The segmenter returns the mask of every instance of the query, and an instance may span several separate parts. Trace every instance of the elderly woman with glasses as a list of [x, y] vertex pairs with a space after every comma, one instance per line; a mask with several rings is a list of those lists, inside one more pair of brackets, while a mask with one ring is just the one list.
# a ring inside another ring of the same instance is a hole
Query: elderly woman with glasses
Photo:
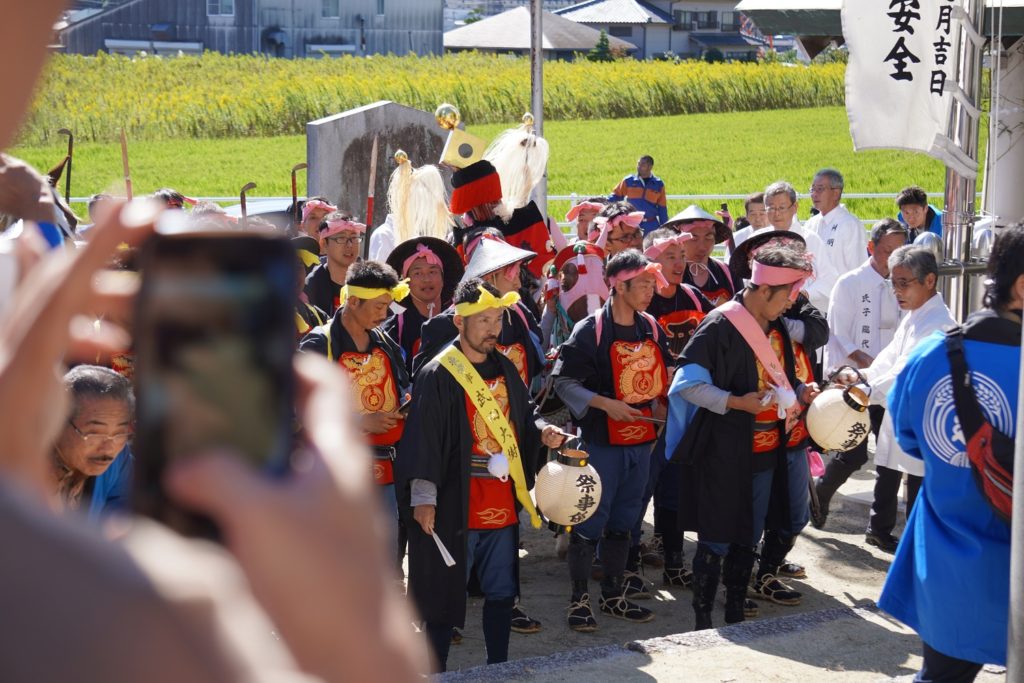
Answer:
[[[127, 480], [125, 465], [131, 457], [126, 447], [133, 433], [134, 399], [130, 381], [109, 368], [84, 365], [70, 370], [63, 379], [71, 400], [70, 416], [53, 448], [53, 476], [54, 490], [63, 506], [69, 509], [80, 509], [83, 499], [92, 501], [94, 491], [101, 488], [107, 493], [118, 487], [109, 485], [117, 482], [108, 482], [102, 487], [97, 487], [97, 479], [109, 471], [119, 473], [118, 479]], [[97, 502], [101, 508], [104, 500]], [[87, 507], [97, 507], [91, 503]]]

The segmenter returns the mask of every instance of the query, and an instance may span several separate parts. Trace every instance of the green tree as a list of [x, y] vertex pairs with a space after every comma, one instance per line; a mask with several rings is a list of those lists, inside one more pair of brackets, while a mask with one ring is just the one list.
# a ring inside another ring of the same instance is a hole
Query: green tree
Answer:
[[704, 61], [709, 63], [724, 62], [724, 56], [722, 52], [716, 48], [711, 47], [705, 52], [703, 56]]
[[598, 41], [594, 48], [587, 54], [587, 60], [595, 62], [609, 62], [614, 60], [609, 41], [608, 36], [605, 30], [601, 30]]
[[474, 7], [468, 14], [464, 20], [464, 25], [466, 25], [477, 22], [483, 19], [484, 17], [482, 10], [478, 7]]

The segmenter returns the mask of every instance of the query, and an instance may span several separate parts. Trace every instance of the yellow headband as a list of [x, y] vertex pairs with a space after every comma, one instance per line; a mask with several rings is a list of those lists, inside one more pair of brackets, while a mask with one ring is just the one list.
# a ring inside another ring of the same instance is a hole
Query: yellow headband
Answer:
[[394, 287], [390, 289], [382, 288], [372, 288], [353, 285], [345, 285], [342, 289], [340, 297], [341, 301], [346, 301], [350, 297], [355, 297], [366, 300], [374, 299], [386, 294], [391, 296], [394, 301], [398, 302], [403, 300], [410, 293], [409, 280], [407, 279], [401, 281]]
[[520, 301], [520, 296], [518, 292], [510, 292], [499, 298], [494, 295], [488, 290], [481, 286], [479, 290], [481, 294], [479, 300], [473, 303], [467, 302], [456, 304], [455, 309], [455, 313], [462, 317], [468, 317], [486, 310], [494, 308], [507, 308], [514, 305]]

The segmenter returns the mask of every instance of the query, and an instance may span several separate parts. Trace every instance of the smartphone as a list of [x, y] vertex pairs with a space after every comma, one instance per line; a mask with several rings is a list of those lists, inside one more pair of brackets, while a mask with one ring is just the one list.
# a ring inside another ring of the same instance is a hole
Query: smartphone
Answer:
[[728, 207], [728, 203], [724, 202], [720, 204], [720, 207], [723, 212], [727, 213], [729, 212]]
[[185, 231], [157, 235], [144, 245], [138, 258], [142, 279], [134, 320], [135, 331], [136, 453], [133, 506], [137, 512], [156, 519], [185, 535], [218, 539], [213, 521], [177, 507], [164, 493], [161, 479], [169, 463], [213, 450], [231, 451], [274, 476], [285, 473], [292, 448], [295, 338], [294, 327], [296, 264], [293, 248], [285, 237], [259, 233]]

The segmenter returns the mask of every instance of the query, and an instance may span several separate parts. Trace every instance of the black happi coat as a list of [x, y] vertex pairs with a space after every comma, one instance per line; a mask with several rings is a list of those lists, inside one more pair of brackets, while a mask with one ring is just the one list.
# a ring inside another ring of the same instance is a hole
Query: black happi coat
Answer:
[[[531, 338], [532, 332], [539, 341], [543, 335], [534, 317], [520, 302], [514, 311], [511, 307], [504, 310], [502, 328], [497, 342], [505, 347], [517, 343], [523, 344], [526, 356], [528, 378], [533, 379], [544, 367], [544, 360], [540, 356], [537, 346]], [[453, 305], [440, 314], [423, 323], [421, 330], [421, 343], [419, 352], [413, 360], [411, 372], [415, 375], [442, 350], [459, 335], [453, 321], [455, 310]]]
[[334, 314], [338, 307], [335, 306], [335, 301], [340, 295], [341, 285], [334, 282], [331, 278], [326, 261], [323, 261], [306, 276], [304, 291], [310, 304], [316, 306], [330, 315]]
[[[731, 408], [723, 416], [699, 407], [670, 460], [681, 463], [680, 522], [683, 529], [698, 532], [701, 541], [750, 545], [752, 540], [752, 476], [754, 472], [776, 468], [786, 457], [785, 437], [776, 452], [753, 454], [754, 414]], [[758, 389], [758, 377], [754, 354], [741, 335], [717, 308], [706, 317], [686, 346], [678, 363], [680, 369], [694, 363], [709, 370], [712, 384], [735, 395], [743, 395]], [[777, 476], [773, 478], [767, 529], [788, 518], [789, 502], [787, 477]], [[776, 319], [770, 326], [782, 334], [786, 376], [795, 391], [798, 386], [791, 340], [784, 324]], [[742, 292], [735, 300], [742, 301]]]
[[813, 361], [814, 352], [827, 343], [829, 336], [828, 324], [824, 313], [811, 304], [805, 294], [801, 292], [791, 308], [785, 312], [784, 317], [804, 322], [804, 338], [802, 345]]
[[[421, 342], [421, 327], [427, 320], [411, 301], [402, 313], [394, 313], [381, 325], [384, 331], [401, 346], [405, 359], [405, 367], [411, 375], [417, 342]], [[441, 312], [435, 310], [435, 314]]]
[[[656, 342], [667, 371], [669, 386], [675, 361], [668, 348], [666, 335], [657, 323], [638, 312], [634, 312], [634, 324], [629, 333], [625, 333], [615, 325], [612, 313], [612, 301], [610, 297], [602, 307], [576, 324], [568, 340], [562, 345], [559, 357], [552, 374], [556, 376], [555, 389], [558, 393], [557, 376], [578, 380], [587, 390], [612, 399], [616, 398], [611, 355], [612, 344], [616, 341], [638, 342], [649, 339]], [[584, 416], [577, 419], [583, 438], [587, 441], [608, 446], [607, 412], [594, 408], [589, 408]], [[600, 341], [597, 337], [597, 318], [602, 317]]]
[[[340, 308], [328, 323], [314, 328], [299, 342], [299, 351], [315, 353], [328, 357], [328, 333], [330, 337], [330, 361], [337, 362], [342, 353], [369, 353], [375, 348], [379, 347], [386, 353], [390, 362], [392, 375], [400, 392], [405, 390], [410, 384], [410, 379], [405, 367], [401, 349], [395, 341], [379, 327], [369, 331], [370, 343], [365, 351], [360, 351], [343, 325], [341, 319], [344, 308]], [[401, 394], [398, 399], [401, 403]]]
[[[466, 548], [468, 524], [472, 434], [465, 403], [465, 392], [448, 370], [432, 359], [419, 371], [405, 433], [417, 436], [401, 440], [395, 465], [395, 480], [400, 514], [408, 530], [409, 554], [409, 589], [421, 616], [426, 622], [464, 626], [466, 605]], [[542, 449], [541, 430], [545, 425], [511, 361], [494, 350], [483, 365], [474, 365], [485, 379], [492, 379], [502, 372], [508, 391], [510, 410], [509, 421], [516, 431], [528, 488], [532, 488]], [[453, 567], [446, 567], [433, 539], [425, 534], [412, 516], [410, 483], [414, 478], [433, 482], [437, 487], [435, 531], [456, 561]]]

